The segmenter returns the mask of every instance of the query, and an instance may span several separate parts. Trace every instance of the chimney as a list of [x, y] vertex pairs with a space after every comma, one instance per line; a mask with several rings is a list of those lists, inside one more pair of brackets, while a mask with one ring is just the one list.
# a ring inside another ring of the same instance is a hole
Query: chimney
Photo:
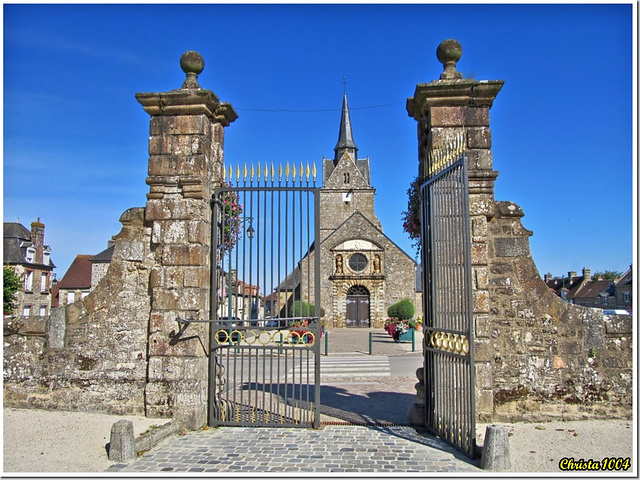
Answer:
[[575, 271], [569, 271], [568, 273], [569, 281], [573, 281], [577, 274]]
[[591, 270], [586, 268], [583, 268], [582, 271], [585, 283], [591, 280]]
[[38, 217], [37, 221], [31, 223], [31, 241], [34, 245], [36, 250], [35, 263], [42, 264], [43, 262], [44, 231], [45, 225], [40, 222], [40, 218]]
[[552, 274], [548, 273], [544, 275], [544, 281], [547, 282], [551, 280], [552, 280]]
[[237, 277], [237, 271], [236, 269], [232, 269], [230, 273], [231, 273], [231, 282], [234, 283], [236, 281]]

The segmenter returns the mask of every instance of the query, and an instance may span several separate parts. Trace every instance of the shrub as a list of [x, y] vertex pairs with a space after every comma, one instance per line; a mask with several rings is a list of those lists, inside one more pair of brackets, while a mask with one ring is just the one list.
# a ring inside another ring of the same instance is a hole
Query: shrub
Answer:
[[410, 299], [404, 299], [392, 305], [388, 308], [388, 313], [389, 317], [405, 320], [411, 319], [414, 315], [416, 309]]
[[294, 317], [311, 317], [315, 316], [315, 307], [313, 304], [309, 304], [305, 302], [300, 300], [296, 300], [293, 304], [292, 312]]

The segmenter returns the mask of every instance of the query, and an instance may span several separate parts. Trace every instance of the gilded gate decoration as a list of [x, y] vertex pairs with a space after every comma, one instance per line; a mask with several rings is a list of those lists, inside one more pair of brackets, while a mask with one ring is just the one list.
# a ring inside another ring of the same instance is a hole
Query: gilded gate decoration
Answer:
[[425, 352], [424, 374], [426, 397], [426, 424], [428, 429], [473, 458], [475, 454], [475, 399], [473, 345], [473, 317], [467, 175], [463, 133], [444, 148], [430, 151], [426, 164], [426, 181], [421, 188], [421, 198], [423, 285]]
[[312, 255], [314, 245], [319, 245], [319, 207], [315, 165], [287, 165], [270, 165], [230, 166], [224, 170], [224, 186], [215, 190], [212, 207], [213, 215], [212, 291], [211, 302], [209, 419], [211, 425], [257, 426], [319, 427], [320, 377], [319, 363], [321, 330], [320, 326], [319, 255]]

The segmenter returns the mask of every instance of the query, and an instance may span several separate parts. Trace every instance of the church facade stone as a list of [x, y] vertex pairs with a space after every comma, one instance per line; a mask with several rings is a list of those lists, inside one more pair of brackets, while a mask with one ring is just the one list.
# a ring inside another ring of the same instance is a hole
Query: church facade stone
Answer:
[[[346, 93], [343, 99], [339, 136], [333, 159], [323, 158], [322, 169], [323, 185], [319, 195], [320, 209], [319, 227], [320, 231], [320, 278], [324, 325], [330, 328], [352, 327], [381, 328], [387, 316], [388, 306], [407, 297], [416, 305], [416, 316], [420, 315], [422, 307], [421, 294], [416, 294], [415, 281], [416, 262], [383, 232], [381, 223], [375, 213], [374, 203], [375, 191], [370, 178], [371, 166], [369, 158], [359, 159], [353, 137]], [[307, 265], [313, 265], [313, 261], [305, 261], [300, 264], [302, 283], [309, 281], [313, 285], [314, 276], [312, 271], [307, 271]], [[316, 254], [315, 247], [310, 257]]]

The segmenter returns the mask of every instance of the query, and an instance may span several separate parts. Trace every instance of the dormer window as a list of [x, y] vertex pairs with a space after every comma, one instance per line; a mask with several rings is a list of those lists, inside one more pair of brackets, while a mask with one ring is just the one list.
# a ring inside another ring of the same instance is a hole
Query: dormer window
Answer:
[[33, 263], [35, 260], [35, 256], [36, 252], [35, 248], [31, 247], [28, 247], [26, 251], [26, 253], [25, 260], [29, 263]]
[[43, 253], [43, 264], [46, 265], [50, 265], [50, 252], [46, 250]]

